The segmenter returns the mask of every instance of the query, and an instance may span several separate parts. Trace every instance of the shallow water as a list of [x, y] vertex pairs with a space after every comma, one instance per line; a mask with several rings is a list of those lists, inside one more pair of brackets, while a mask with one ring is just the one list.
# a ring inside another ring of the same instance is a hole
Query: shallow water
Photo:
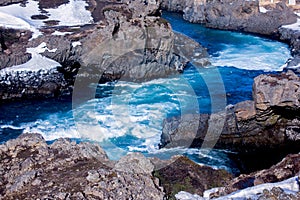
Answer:
[[253, 78], [260, 74], [270, 71], [275, 74], [290, 56], [288, 46], [279, 42], [255, 36], [232, 32], [208, 29], [196, 24], [191, 24], [184, 21], [176, 14], [167, 13], [163, 16], [170, 21], [174, 30], [186, 34], [207, 48], [211, 58], [212, 66], [207, 68], [197, 68], [192, 65], [182, 74], [163, 79], [152, 80], [141, 84], [120, 81], [116, 83], [110, 83], [94, 86], [97, 90], [96, 98], [90, 100], [73, 109], [71, 97], [60, 98], [40, 101], [36, 100], [8, 103], [0, 106], [0, 143], [16, 137], [23, 132], [33, 132], [40, 133], [49, 141], [62, 137], [69, 137], [79, 141], [84, 140], [97, 141], [107, 152], [111, 159], [116, 159], [130, 151], [137, 151], [163, 158], [167, 158], [178, 153], [187, 155], [196, 162], [235, 171], [234, 166], [226, 156], [226, 152], [217, 150], [211, 151], [204, 149], [184, 149], [158, 150], [158, 146], [164, 118], [189, 113], [208, 113], [220, 111], [228, 104], [234, 104], [241, 101], [251, 99]]

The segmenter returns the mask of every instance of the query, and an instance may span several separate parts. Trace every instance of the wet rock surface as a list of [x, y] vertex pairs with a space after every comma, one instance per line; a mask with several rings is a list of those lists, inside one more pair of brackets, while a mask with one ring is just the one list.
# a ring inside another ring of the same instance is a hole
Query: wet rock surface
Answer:
[[255, 160], [261, 155], [262, 159], [266, 159], [273, 154], [273, 159], [277, 153], [282, 156], [288, 152], [299, 152], [299, 97], [300, 87], [299, 77], [291, 71], [278, 75], [261, 75], [256, 78], [253, 87], [253, 97], [254, 101], [245, 101], [232, 106], [227, 106], [226, 111], [212, 114], [190, 115], [184, 115], [180, 117], [174, 117], [166, 119], [163, 124], [163, 129], [161, 137], [161, 147], [167, 148], [180, 146], [191, 147], [202, 147], [206, 145], [223, 149], [228, 149], [239, 153], [240, 158], [251, 155], [253, 163], [253, 167], [260, 164]]
[[[48, 145], [40, 134], [23, 134], [16, 139], [10, 140], [0, 146], [0, 198], [3, 199], [94, 199], [163, 199], [164, 193], [158, 184], [158, 180], [151, 175], [152, 171], [154, 167], [148, 159], [138, 153], [130, 154], [124, 157], [118, 162], [110, 161], [100, 146], [90, 143], [81, 143], [77, 144], [67, 139], [58, 139], [53, 143]], [[132, 169], [127, 167], [132, 165]]]

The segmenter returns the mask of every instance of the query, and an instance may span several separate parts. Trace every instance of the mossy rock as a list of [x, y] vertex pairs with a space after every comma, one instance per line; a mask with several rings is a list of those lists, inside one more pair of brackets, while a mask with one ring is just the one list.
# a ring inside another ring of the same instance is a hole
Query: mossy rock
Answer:
[[174, 162], [167, 166], [154, 172], [154, 176], [158, 178], [161, 184], [164, 188], [166, 193], [166, 198], [171, 200], [176, 199], [175, 196], [178, 192], [183, 191], [189, 192], [194, 194], [203, 195], [204, 191], [211, 188], [225, 186], [227, 182], [233, 178], [233, 175], [228, 172], [224, 170], [217, 170], [207, 166], [202, 166], [195, 163], [186, 157], [180, 155]]

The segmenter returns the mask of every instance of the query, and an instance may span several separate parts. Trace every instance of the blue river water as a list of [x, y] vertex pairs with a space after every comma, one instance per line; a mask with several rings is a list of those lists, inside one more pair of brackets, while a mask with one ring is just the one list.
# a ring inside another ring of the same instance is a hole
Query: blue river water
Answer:
[[174, 30], [182, 33], [192, 38], [208, 49], [212, 66], [201, 68], [191, 65], [181, 74], [162, 79], [158, 79], [146, 82], [140, 84], [122, 81], [97, 85], [97, 96], [72, 110], [72, 97], [61, 97], [56, 99], [40, 100], [30, 100], [19, 102], [13, 102], [0, 105], [0, 144], [15, 137], [24, 132], [32, 132], [41, 133], [47, 141], [52, 141], [60, 137], [68, 137], [78, 141], [86, 140], [99, 143], [104, 148], [111, 159], [116, 159], [130, 151], [138, 151], [150, 156], [156, 156], [162, 158], [168, 158], [172, 155], [179, 154], [184, 154], [199, 163], [207, 164], [219, 168], [234, 170], [234, 166], [226, 156], [226, 151], [218, 150], [210, 151], [206, 149], [185, 149], [179, 148], [167, 150], [158, 148], [163, 120], [168, 117], [189, 113], [208, 113], [220, 111], [227, 105], [251, 99], [253, 79], [260, 74], [267, 73], [276, 73], [281, 70], [286, 61], [291, 56], [287, 45], [276, 41], [256, 36], [234, 32], [208, 29], [198, 24], [192, 24], [185, 21], [177, 14], [165, 13], [163, 17], [170, 22]]

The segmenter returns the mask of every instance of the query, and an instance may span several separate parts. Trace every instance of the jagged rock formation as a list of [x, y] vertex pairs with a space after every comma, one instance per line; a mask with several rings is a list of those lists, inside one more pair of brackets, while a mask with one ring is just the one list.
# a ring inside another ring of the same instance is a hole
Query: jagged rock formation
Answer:
[[[178, 12], [182, 12], [185, 20], [196, 23], [201, 23], [208, 27], [227, 30], [231, 30], [247, 32], [264, 35], [284, 41], [290, 44], [292, 51], [291, 51], [293, 58], [287, 62], [287, 68], [299, 68], [300, 56], [300, 43], [298, 39], [300, 34], [299, 29], [299, 25], [297, 20], [297, 16], [292, 9], [288, 8], [284, 2], [279, 2], [275, 4], [267, 5], [262, 12], [258, 1], [230, 0], [221, 1], [219, 0], [209, 1], [205, 0], [201, 1], [195, 1], [189, 0], [182, 2], [178, 0], [162, 0], [161, 7], [169, 11]], [[291, 27], [287, 27], [283, 25], [291, 25]]]
[[[31, 36], [30, 32], [25, 30], [12, 30], [2, 29], [1, 36], [0, 69], [6, 69], [0, 73], [0, 99], [24, 98], [42, 96], [49, 93], [53, 96], [70, 92], [74, 83], [75, 76], [83, 82], [87, 79], [95, 83], [120, 79], [134, 81], [143, 81], [160, 77], [164, 77], [170, 74], [181, 72], [184, 68], [189, 59], [196, 59], [199, 65], [206, 65], [210, 62], [200, 59], [207, 56], [206, 51], [198, 44], [182, 35], [173, 33], [171, 27], [168, 22], [160, 18], [159, 5], [157, 1], [105, 1], [88, 1], [88, 8], [94, 17], [94, 23], [79, 27], [62, 27], [49, 24], [39, 30], [44, 34], [37, 38], [29, 40]], [[34, 72], [27, 70], [21, 77], [17, 72], [13, 75], [8, 75], [7, 69], [12, 66], [24, 63], [31, 59], [31, 54], [26, 53], [26, 48], [38, 47], [42, 43], [46, 43], [46, 49], [40, 54], [61, 64], [55, 72], [44, 70], [38, 66]], [[50, 6], [51, 2], [44, 2], [41, 9], [56, 6]], [[191, 42], [188, 48], [181, 44], [182, 40]], [[33, 87], [30, 82], [24, 81], [23, 76], [35, 82]], [[40, 72], [46, 74], [41, 82]], [[49, 89], [45, 84], [53, 85]], [[183, 52], [188, 55], [178, 55]], [[40, 93], [41, 87], [44, 92]], [[60, 74], [58, 79], [56, 73]]]
[[183, 12], [184, 19], [196, 23], [202, 23], [208, 27], [229, 30], [245, 31], [246, 32], [257, 33], [272, 36], [276, 36], [279, 27], [285, 24], [291, 24], [296, 22], [297, 16], [282, 2], [277, 3], [275, 7], [270, 7], [269, 11], [264, 13], [259, 11], [259, 1], [230, 0], [198, 1], [194, 1], [188, 0], [183, 3], [177, 0], [162, 0], [162, 8], [172, 11]]
[[130, 154], [122, 158], [118, 162], [110, 161], [100, 146], [90, 143], [81, 143], [77, 144], [67, 139], [59, 139], [49, 146], [40, 134], [23, 134], [16, 139], [10, 140], [4, 144], [0, 145], [0, 199], [95, 199], [163, 199], [164, 193], [158, 183], [158, 179], [154, 178], [151, 173], [154, 169], [153, 165], [149, 160], [139, 153]]
[[183, 156], [175, 156], [166, 162], [165, 166], [159, 169], [155, 170], [154, 175], [160, 179], [161, 184], [165, 190], [166, 194], [166, 197], [171, 199], [174, 198], [174, 195], [183, 190], [188, 192], [195, 193], [202, 195], [205, 190], [215, 187], [218, 187], [226, 185], [226, 183], [232, 179], [232, 175], [224, 170], [217, 170], [207, 166], [202, 166], [195, 163], [187, 158]]
[[[285, 41], [290, 44], [291, 48], [291, 53], [293, 57], [287, 64], [288, 64], [287, 67], [295, 67], [299, 68], [300, 67], [299, 62], [300, 64], [300, 42], [298, 38], [300, 37], [300, 31], [298, 22], [300, 21], [298, 20], [297, 24], [297, 25], [295, 25], [291, 25], [291, 27], [287, 26], [282, 26], [284, 27], [279, 28], [280, 38], [281, 40]], [[298, 27], [297, 29], [297, 26], [298, 24]]]
[[[228, 149], [240, 153], [240, 158], [243, 155], [255, 155], [259, 154], [263, 155], [263, 151], [271, 154], [275, 152], [283, 153], [285, 149], [289, 151], [299, 151], [300, 134], [299, 127], [300, 126], [299, 115], [300, 78], [291, 71], [278, 75], [261, 75], [256, 78], [253, 87], [253, 97], [254, 101], [245, 101], [232, 106], [228, 106], [226, 111], [212, 114], [188, 115], [166, 119], [163, 124], [163, 131], [161, 137], [161, 147], [168, 147], [185, 146], [200, 147], [204, 144], [213, 147], [215, 143], [217, 148]], [[259, 163], [255, 163], [252, 165], [259, 165]]]
[[[226, 186], [218, 189], [210, 194], [212, 197], [223, 196], [239, 190], [258, 185], [266, 183], [273, 183], [282, 181], [295, 176], [299, 175], [300, 169], [300, 163], [299, 165], [300, 158], [300, 154], [291, 154], [286, 157], [280, 162], [270, 168], [248, 174], [244, 174], [237, 177], [228, 182]], [[266, 191], [262, 196], [272, 196], [273, 191], [271, 193]], [[278, 197], [283, 193], [282, 191], [277, 194], [273, 194]]]

